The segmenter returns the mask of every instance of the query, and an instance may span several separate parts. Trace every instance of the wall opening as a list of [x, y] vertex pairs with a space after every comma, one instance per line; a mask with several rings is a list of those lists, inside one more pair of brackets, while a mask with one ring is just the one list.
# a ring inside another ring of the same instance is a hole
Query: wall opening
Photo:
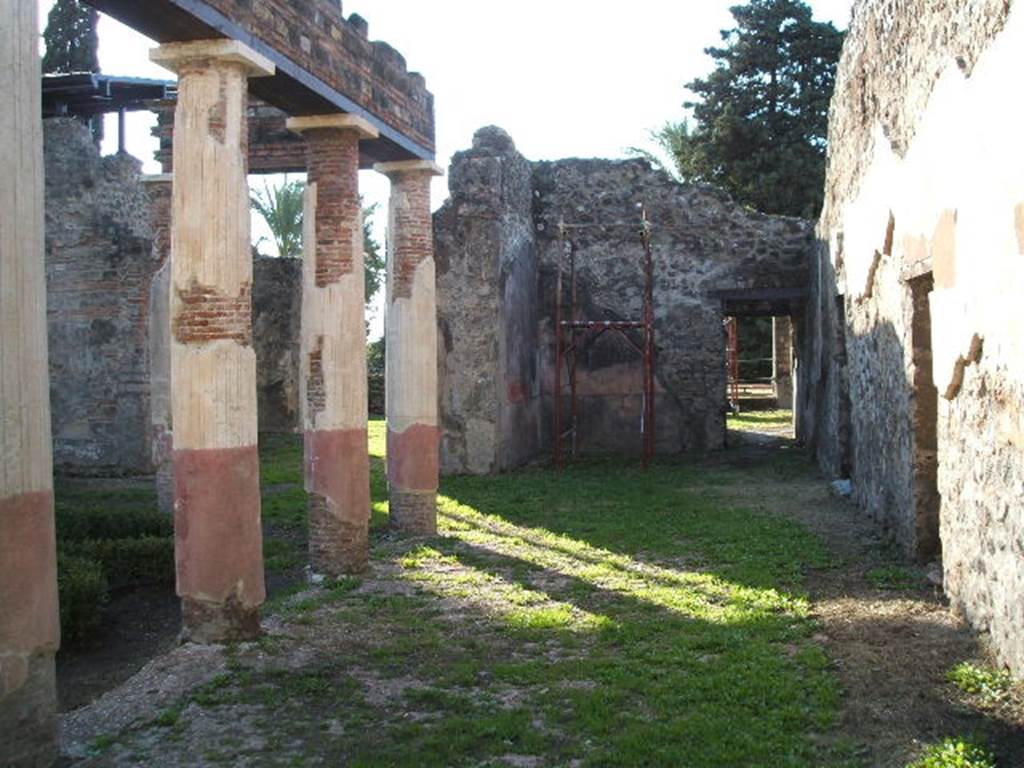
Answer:
[[835, 298], [834, 315], [833, 319], [836, 381], [838, 392], [838, 416], [837, 431], [839, 472], [841, 478], [850, 478], [852, 469], [851, 422], [851, 408], [847, 365], [848, 361], [846, 331], [847, 327], [846, 312], [846, 300], [844, 294], [837, 294]]
[[940, 556], [939, 520], [940, 500], [937, 483], [938, 458], [937, 449], [938, 392], [933, 380], [931, 319], [929, 298], [934, 286], [933, 274], [929, 272], [909, 281], [912, 302], [911, 331], [912, 359], [912, 405], [914, 440], [913, 472], [916, 554], [920, 561], [927, 562]]

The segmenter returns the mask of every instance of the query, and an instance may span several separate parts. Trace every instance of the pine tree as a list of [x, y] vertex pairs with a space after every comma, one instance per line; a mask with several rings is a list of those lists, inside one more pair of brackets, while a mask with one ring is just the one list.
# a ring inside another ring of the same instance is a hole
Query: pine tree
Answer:
[[44, 73], [99, 72], [98, 58], [97, 11], [79, 0], [58, 0], [49, 13], [46, 28], [43, 35], [46, 49], [42, 67]]
[[716, 68], [705, 78], [699, 78], [686, 85], [696, 98], [683, 104], [692, 111], [694, 122], [670, 124], [661, 130], [662, 146], [671, 154], [683, 179], [708, 182], [725, 188], [738, 201], [766, 213], [813, 217], [819, 214], [823, 196], [828, 113], [843, 36], [831, 23], [814, 22], [810, 6], [798, 0], [751, 0], [747, 5], [730, 8], [738, 26], [721, 32], [724, 47], [705, 49], [716, 62]]

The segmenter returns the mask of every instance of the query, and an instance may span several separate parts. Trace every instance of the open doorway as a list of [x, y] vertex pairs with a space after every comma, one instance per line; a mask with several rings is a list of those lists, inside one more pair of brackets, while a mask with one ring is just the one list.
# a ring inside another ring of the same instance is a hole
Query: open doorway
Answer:
[[727, 316], [724, 321], [726, 340], [727, 381], [726, 392], [728, 429], [786, 438], [793, 438], [793, 382], [792, 378], [793, 360], [792, 322], [789, 315], [754, 314]]
[[934, 286], [933, 274], [929, 272], [908, 281], [912, 303], [911, 330], [912, 362], [912, 412], [914, 436], [913, 481], [915, 524], [916, 557], [924, 563], [940, 557], [939, 517], [940, 503], [937, 481], [938, 461], [937, 444], [938, 393], [933, 380], [930, 296]]

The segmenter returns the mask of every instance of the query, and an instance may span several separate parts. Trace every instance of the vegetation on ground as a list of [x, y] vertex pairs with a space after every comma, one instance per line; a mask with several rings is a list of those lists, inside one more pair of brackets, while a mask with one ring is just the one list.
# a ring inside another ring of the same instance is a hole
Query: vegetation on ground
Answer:
[[[166, 754], [188, 740], [195, 727], [225, 737], [204, 741], [203, 761], [216, 764], [255, 758], [269, 750], [283, 760], [291, 744], [302, 744], [304, 760], [356, 766], [415, 765], [588, 765], [787, 766], [852, 765], [847, 747], [831, 736], [840, 696], [827, 656], [812, 637], [815, 627], [802, 585], [806, 570], [829, 564], [819, 541], [795, 523], [725, 501], [718, 491], [722, 478], [671, 462], [657, 463], [647, 472], [622, 460], [584, 460], [560, 473], [543, 467], [499, 477], [445, 478], [439, 500], [439, 536], [423, 541], [396, 540], [388, 537], [383, 421], [370, 424], [374, 541], [370, 573], [280, 595], [266, 606], [285, 627], [254, 646], [233, 652], [226, 671], [163, 712], [143, 739], [122, 738], [117, 745], [145, 762], [148, 749]], [[305, 528], [300, 437], [278, 435], [263, 440], [264, 518], [271, 539], [303, 538]], [[229, 737], [240, 717], [262, 734], [259, 745], [241, 744]], [[297, 669], [287, 659], [300, 646], [305, 662]]]
[[929, 748], [921, 758], [908, 766], [908, 768], [997, 768], [995, 759], [988, 749], [968, 739], [962, 738], [951, 738]]
[[70, 644], [88, 641], [100, 634], [103, 625], [102, 612], [110, 601], [112, 591], [146, 585], [174, 585], [173, 523], [170, 516], [157, 512], [155, 490], [148, 488], [102, 488], [76, 481], [63, 481], [56, 484], [55, 506], [58, 553], [58, 585], [63, 643]]
[[907, 590], [914, 589], [920, 586], [923, 580], [914, 570], [906, 567], [894, 565], [887, 565], [878, 567], [868, 571], [865, 575], [868, 582], [877, 589], [888, 590]]
[[768, 426], [786, 426], [792, 424], [792, 412], [788, 410], [773, 409], [775, 410], [751, 411], [742, 411], [738, 413], [731, 413], [727, 415], [727, 426], [732, 429], [755, 431]]
[[991, 703], [997, 701], [1009, 692], [1013, 682], [1011, 675], [1008, 671], [987, 666], [977, 665], [970, 662], [962, 662], [950, 670], [947, 674], [947, 679], [965, 693], [978, 697], [985, 703]]

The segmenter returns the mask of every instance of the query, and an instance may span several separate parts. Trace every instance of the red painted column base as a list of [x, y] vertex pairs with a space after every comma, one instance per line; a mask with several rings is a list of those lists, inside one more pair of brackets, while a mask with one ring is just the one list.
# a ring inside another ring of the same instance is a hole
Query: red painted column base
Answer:
[[333, 577], [365, 571], [369, 556], [370, 493], [369, 482], [369, 459], [366, 429], [307, 431], [304, 436], [306, 488], [308, 492], [309, 538], [310, 562], [313, 572]]
[[259, 461], [256, 445], [242, 448], [174, 450], [175, 517], [177, 592], [182, 599], [183, 639], [203, 643], [230, 642], [256, 638], [260, 633], [260, 606], [265, 598], [260, 510]]
[[33, 654], [24, 659], [27, 676], [16, 690], [0, 698], [0, 766], [14, 766], [29, 768], [48, 768], [54, 764], [58, 756], [56, 719], [57, 699], [56, 692], [54, 651], [46, 651]]
[[387, 447], [389, 492], [389, 528], [402, 535], [413, 536], [429, 536], [437, 534], [437, 494], [439, 471], [439, 452], [440, 430], [435, 426], [416, 424], [400, 433], [389, 430]]
[[18, 494], [0, 500], [0, 766], [50, 766], [56, 758], [56, 697], [54, 656], [59, 644], [59, 630], [53, 493], [48, 490]]

